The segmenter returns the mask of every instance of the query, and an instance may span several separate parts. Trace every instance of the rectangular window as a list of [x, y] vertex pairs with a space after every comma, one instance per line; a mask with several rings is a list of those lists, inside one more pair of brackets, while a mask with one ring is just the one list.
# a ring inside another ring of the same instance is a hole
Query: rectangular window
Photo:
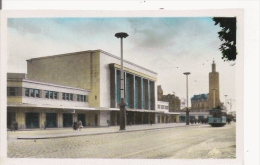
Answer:
[[25, 96], [29, 97], [29, 88], [25, 88]]
[[73, 94], [70, 93], [69, 95], [70, 99], [70, 101], [73, 101]]
[[58, 92], [54, 92], [54, 99], [58, 99]]
[[164, 105], [161, 105], [161, 109], [164, 109]]
[[16, 87], [9, 87], [9, 96], [16, 96]]
[[160, 109], [160, 105], [158, 105], [158, 109]]
[[53, 99], [53, 91], [49, 91], [50, 99]]
[[30, 97], [35, 97], [34, 94], [34, 89], [29, 89]]
[[45, 93], [45, 98], [49, 98], [49, 91], [44, 91]]
[[62, 93], [62, 99], [65, 100], [65, 93]]
[[35, 97], [39, 97], [38, 98], [40, 97], [39, 90], [37, 89], [35, 89]]
[[77, 97], [77, 101], [80, 101], [80, 98], [78, 94]]
[[83, 96], [83, 101], [86, 102], [86, 95]]
[[15, 87], [9, 87], [9, 89], [8, 87], [9, 91], [8, 95], [11, 96], [16, 96], [17, 94], [17, 88]]
[[66, 93], [66, 100], [69, 100], [69, 93]]

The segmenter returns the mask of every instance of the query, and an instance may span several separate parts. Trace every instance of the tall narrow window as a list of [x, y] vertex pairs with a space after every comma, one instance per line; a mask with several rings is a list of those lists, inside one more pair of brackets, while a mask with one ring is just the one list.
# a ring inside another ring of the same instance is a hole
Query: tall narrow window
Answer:
[[66, 100], [69, 100], [69, 93], [66, 93]]
[[58, 92], [54, 92], [54, 99], [58, 99]]
[[66, 95], [65, 97], [66, 93], [62, 93], [62, 99], [65, 100], [65, 99]]
[[53, 91], [49, 91], [50, 97], [50, 99], [53, 99]]
[[68, 100], [73, 101], [73, 94], [71, 92], [69, 95], [70, 99]]
[[45, 93], [45, 98], [49, 98], [49, 91], [44, 91]]
[[39, 90], [37, 89], [35, 89], [35, 97], [39, 97], [38, 98], [40, 97]]
[[34, 97], [34, 89], [30, 89], [29, 92], [30, 90], [30, 97]]
[[25, 88], [25, 96], [29, 97], [29, 88]]

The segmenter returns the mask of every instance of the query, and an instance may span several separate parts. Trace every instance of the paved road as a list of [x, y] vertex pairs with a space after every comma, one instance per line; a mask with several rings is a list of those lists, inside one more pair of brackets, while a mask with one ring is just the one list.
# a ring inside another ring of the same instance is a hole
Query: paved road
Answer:
[[[200, 158], [204, 159], [213, 158], [219, 158], [226, 159], [235, 158], [236, 152], [236, 141], [235, 130], [236, 128], [235, 123], [224, 127], [211, 127], [207, 125], [186, 126], [160, 129], [155, 129], [139, 131], [135, 131], [120, 133], [116, 133], [110, 132], [109, 134], [89, 135], [84, 135], [72, 137], [57, 138], [30, 140], [11, 140], [11, 137], [8, 141], [8, 157], [11, 158], [107, 158], [112, 159], [116, 158], [121, 159], [144, 159], [189, 159]], [[9, 132], [7, 136], [12, 137]]]

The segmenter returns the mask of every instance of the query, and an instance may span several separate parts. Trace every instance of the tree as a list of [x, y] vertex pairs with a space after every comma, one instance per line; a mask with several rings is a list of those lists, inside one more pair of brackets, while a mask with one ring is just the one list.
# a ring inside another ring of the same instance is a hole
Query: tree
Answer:
[[224, 59], [224, 61], [235, 61], [236, 59], [237, 52], [236, 47], [236, 17], [216, 17], [212, 18], [215, 23], [215, 25], [219, 24], [219, 26], [223, 29], [217, 33], [219, 34], [219, 39], [223, 42], [221, 45], [219, 49], [222, 53], [222, 59]]

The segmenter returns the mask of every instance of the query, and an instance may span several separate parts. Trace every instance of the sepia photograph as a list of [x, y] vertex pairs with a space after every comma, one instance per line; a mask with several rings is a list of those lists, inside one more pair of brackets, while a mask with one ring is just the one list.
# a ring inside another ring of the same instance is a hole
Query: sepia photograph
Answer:
[[241, 118], [243, 111], [241, 100], [243, 96], [243, 44], [243, 10], [239, 9], [206, 11], [166, 11], [162, 10], [155, 11], [127, 11], [20, 11], [6, 12], [2, 27], [5, 31], [6, 45], [6, 80], [5, 84], [6, 92], [6, 111], [4, 120], [6, 129], [5, 136], [1, 133], [1, 138], [6, 138], [6, 157], [10, 160], [23, 160], [36, 162], [50, 160], [54, 162], [61, 160], [66, 164], [71, 161], [93, 164], [97, 160], [113, 164], [113, 161], [145, 163], [153, 164], [153, 159], [162, 163], [183, 163], [188, 162], [237, 164], [242, 164], [243, 136], [237, 136], [243, 134], [243, 122]]

